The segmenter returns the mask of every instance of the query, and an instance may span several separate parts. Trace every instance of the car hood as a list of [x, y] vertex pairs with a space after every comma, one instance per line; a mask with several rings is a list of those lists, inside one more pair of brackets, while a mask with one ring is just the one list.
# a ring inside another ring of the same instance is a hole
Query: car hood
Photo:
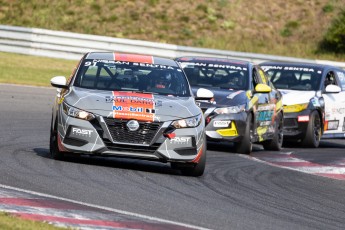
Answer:
[[280, 90], [281, 94], [282, 92], [283, 98], [282, 96], [283, 105], [289, 105], [300, 104], [309, 103], [309, 102], [315, 95], [316, 94], [315, 91], [305, 91], [287, 90]]
[[179, 97], [142, 93], [119, 91], [109, 91], [91, 90], [75, 87], [71, 87], [70, 92], [65, 97], [65, 102], [70, 105], [83, 110], [94, 113], [94, 114], [107, 117], [113, 117], [113, 111], [124, 111], [128, 114], [139, 113], [154, 113], [154, 120], [163, 122], [164, 121], [169, 121], [184, 118], [195, 116], [201, 113], [200, 108], [196, 106], [195, 102], [193, 97]]
[[[207, 106], [210, 107], [225, 107], [239, 105], [245, 104], [247, 100], [246, 91], [244, 90], [228, 90], [208, 88], [208, 89], [214, 93], [214, 99], [213, 106]], [[199, 88], [192, 88], [194, 94], [196, 95], [197, 89]]]

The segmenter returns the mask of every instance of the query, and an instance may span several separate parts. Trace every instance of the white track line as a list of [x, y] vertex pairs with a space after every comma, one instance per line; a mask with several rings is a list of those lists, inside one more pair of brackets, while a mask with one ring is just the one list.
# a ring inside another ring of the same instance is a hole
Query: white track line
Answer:
[[0, 188], [10, 189], [16, 191], [27, 193], [34, 195], [43, 196], [41, 197], [51, 198], [63, 201], [65, 201], [86, 206], [105, 210], [107, 211], [116, 212], [121, 214], [135, 217], [145, 219], [159, 222], [164, 223], [176, 225], [188, 228], [198, 229], [203, 230], [210, 230], [207, 228], [205, 228], [188, 224], [172, 221], [155, 217], [140, 214], [126, 211], [118, 209], [115, 209], [103, 206], [96, 205], [78, 201], [76, 201], [69, 199], [55, 196], [37, 192], [32, 191], [13, 187], [1, 184], [0, 183]]

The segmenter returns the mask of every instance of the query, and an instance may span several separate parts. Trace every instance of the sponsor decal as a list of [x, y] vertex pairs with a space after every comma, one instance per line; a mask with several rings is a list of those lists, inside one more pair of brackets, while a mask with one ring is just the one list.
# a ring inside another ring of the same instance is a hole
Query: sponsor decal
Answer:
[[229, 64], [209, 63], [196, 62], [192, 63], [181, 63], [181, 66], [184, 67], [188, 66], [190, 67], [194, 66], [205, 67], [209, 67], [221, 69], [225, 69], [236, 70], [245, 71], [249, 70], [245, 67], [238, 66]]
[[263, 121], [265, 122], [260, 122], [260, 126], [267, 126], [271, 125], [271, 121]]
[[145, 55], [127, 54], [118, 53], [114, 53], [114, 60], [117, 61], [133, 62], [144, 63], [153, 64], [154, 62], [153, 56]]
[[259, 105], [257, 109], [257, 111], [260, 111], [273, 110], [275, 109], [275, 104], [268, 104], [264, 105]]
[[170, 141], [170, 145], [171, 144], [181, 145], [190, 144], [192, 139], [190, 138], [192, 137], [175, 137], [169, 140]]
[[243, 92], [244, 91], [239, 90], [241, 91], [234, 92], [227, 96], [228, 99], [232, 99], [236, 96]]
[[75, 135], [90, 137], [91, 137], [91, 135], [93, 131], [94, 130], [82, 129], [74, 127], [72, 129], [72, 134]]
[[[265, 71], [272, 70], [270, 69], [277, 70], [284, 70], [297, 71], [312, 72], [316, 72], [316, 70], [312, 68], [304, 67], [300, 67], [284, 66], [261, 66], [261, 68]], [[320, 72], [319, 70], [318, 73]]]
[[153, 121], [155, 112], [155, 104], [153, 94], [147, 94], [131, 92], [122, 92], [114, 91], [112, 97], [105, 99], [112, 103], [113, 117], [117, 119], [126, 119], [130, 120], [133, 119], [143, 121]]
[[257, 120], [260, 121], [271, 121], [274, 114], [274, 111], [262, 111], [258, 112], [258, 115]]
[[302, 116], [298, 116], [298, 122], [309, 122], [309, 115], [300, 115]]
[[219, 121], [214, 121], [213, 124], [214, 127], [228, 127], [231, 121], [230, 120], [226, 121], [221, 121], [217, 120]]

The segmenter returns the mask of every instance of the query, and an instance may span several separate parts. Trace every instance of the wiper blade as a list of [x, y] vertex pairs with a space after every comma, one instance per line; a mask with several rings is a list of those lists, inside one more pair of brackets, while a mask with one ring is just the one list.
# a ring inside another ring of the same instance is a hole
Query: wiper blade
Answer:
[[136, 93], [151, 94], [157, 94], [159, 93], [147, 91], [137, 90], [117, 90], [115, 91], [127, 92]]

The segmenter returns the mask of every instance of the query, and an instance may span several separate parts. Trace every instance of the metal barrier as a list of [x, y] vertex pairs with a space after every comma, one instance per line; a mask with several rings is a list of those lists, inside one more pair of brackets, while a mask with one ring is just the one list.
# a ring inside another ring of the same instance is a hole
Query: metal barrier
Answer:
[[92, 51], [112, 51], [132, 53], [142, 53], [164, 57], [171, 58], [182, 56], [204, 56], [219, 57], [252, 61], [256, 63], [273, 60], [276, 61], [299, 62], [326, 64], [337, 66], [345, 68], [345, 62], [337, 62], [322, 60], [315, 60], [278, 56], [250, 53], [191, 47], [145, 41], [116, 38], [94, 35], [89, 35], [76, 33], [56, 31], [34, 28], [30, 28], [2, 25], [0, 25], [0, 51], [17, 53], [57, 58], [79, 60], [84, 53]]

